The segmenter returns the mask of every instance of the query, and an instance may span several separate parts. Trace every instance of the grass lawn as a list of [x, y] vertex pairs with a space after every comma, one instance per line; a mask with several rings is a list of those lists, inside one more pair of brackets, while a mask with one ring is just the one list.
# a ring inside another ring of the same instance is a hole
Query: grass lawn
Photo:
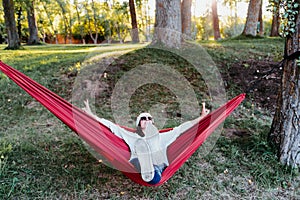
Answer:
[[[73, 132], [0, 72], [0, 199], [184, 199], [300, 199], [300, 181], [299, 172], [280, 165], [277, 160], [275, 152], [268, 144], [266, 139], [272, 120], [271, 111], [266, 108], [258, 108], [257, 103], [248, 98], [243, 103], [224, 123], [224, 129], [216, 144], [207, 156], [201, 156], [199, 150], [182, 166], [168, 182], [159, 187], [151, 188], [138, 185], [132, 182], [118, 171], [110, 168], [99, 162], [93, 157], [79, 138]], [[0, 60], [17, 69], [64, 98], [71, 101], [75, 81], [79, 74], [83, 62], [98, 56], [111, 58], [122, 52], [122, 56], [110, 63], [111, 68], [107, 69], [108, 77], [103, 83], [104, 90], [95, 98], [97, 113], [103, 117], [113, 119], [110, 102], [111, 90], [123, 74], [133, 69], [135, 65], [151, 62], [158, 64], [167, 64], [174, 67], [190, 81], [199, 101], [208, 98], [201, 78], [197, 77], [186, 61], [163, 52], [144, 49], [144, 45], [131, 45], [125, 44], [96, 46], [92, 45], [61, 45], [25, 46], [25, 50], [11, 51], [0, 50], [0, 56]], [[248, 60], [266, 60], [279, 61], [282, 55], [283, 43], [282, 39], [266, 39], [240, 40], [236, 39], [218, 42], [205, 41], [201, 43], [215, 62], [222, 75], [229, 73], [232, 65]], [[168, 90], [156, 85], [149, 85], [143, 89], [138, 90], [131, 99], [130, 104], [131, 112], [135, 114], [141, 109], [148, 109], [159, 100], [163, 103], [169, 103], [167, 116], [173, 120], [168, 121], [167, 126], [173, 126], [183, 121], [185, 116], [179, 115], [178, 105]], [[226, 89], [227, 96], [232, 97], [244, 91], [239, 86], [228, 82], [232, 86]], [[244, 132], [246, 136], [240, 137], [229, 134], [231, 129]], [[145, 96], [150, 98], [149, 102], [145, 101]], [[0, 44], [0, 49], [6, 47]]]

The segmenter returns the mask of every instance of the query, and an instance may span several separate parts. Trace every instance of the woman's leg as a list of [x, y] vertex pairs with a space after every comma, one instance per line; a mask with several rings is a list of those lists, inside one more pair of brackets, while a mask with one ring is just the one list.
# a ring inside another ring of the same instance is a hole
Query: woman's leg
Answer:
[[[159, 183], [159, 182], [161, 179], [161, 175], [165, 168], [166, 168], [165, 165], [159, 167], [159, 166], [154, 165], [154, 176], [152, 180], [147, 183], [152, 184], [154, 184], [152, 185]], [[134, 165], [136, 169], [140, 172], [141, 169], [140, 166], [139, 160], [136, 158], [135, 158], [130, 161], [133, 165]]]
[[142, 178], [145, 182], [148, 182], [152, 180], [154, 176], [154, 169], [151, 155], [150, 148], [147, 143], [143, 139], [139, 139], [135, 144], [135, 149], [138, 159], [140, 166], [140, 170]]
[[140, 164], [138, 158], [135, 158], [131, 160], [130, 163], [134, 165], [134, 166], [137, 170], [139, 173], [141, 170]]
[[148, 182], [148, 183], [153, 185], [159, 183], [161, 179], [162, 170], [158, 167], [158, 166], [154, 165], [154, 176], [152, 180]]

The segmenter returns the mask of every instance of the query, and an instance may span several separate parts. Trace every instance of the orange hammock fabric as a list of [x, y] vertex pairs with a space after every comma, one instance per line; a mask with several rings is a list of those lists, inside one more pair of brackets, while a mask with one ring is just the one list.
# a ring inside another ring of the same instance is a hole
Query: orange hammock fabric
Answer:
[[[24, 90], [49, 110], [58, 118], [75, 132], [87, 143], [113, 166], [124, 174], [133, 181], [145, 186], [153, 186], [145, 182], [142, 179], [132, 164], [128, 160], [130, 157], [130, 152], [128, 146], [124, 141], [113, 134], [109, 129], [81, 110], [49, 90], [15, 69], [0, 61], [0, 70]], [[177, 138], [168, 148], [168, 157], [170, 165], [163, 171], [162, 178], [160, 182], [154, 186], [158, 186], [167, 181], [184, 163], [197, 149], [205, 140], [245, 98], [245, 94], [240, 94], [240, 95], [227, 102], [226, 104], [213, 111], [205, 117], [196, 125]], [[160, 130], [161, 134], [168, 129]]]

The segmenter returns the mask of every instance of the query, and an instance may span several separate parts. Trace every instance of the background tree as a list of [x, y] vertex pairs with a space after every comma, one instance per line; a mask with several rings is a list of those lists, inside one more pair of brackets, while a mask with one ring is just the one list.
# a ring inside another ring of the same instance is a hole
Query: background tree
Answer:
[[58, 44], [58, 31], [59, 33], [57, 22], [56, 24], [54, 19], [55, 19], [57, 15], [59, 15], [60, 10], [57, 5], [57, 4], [52, 2], [49, 0], [40, 0], [40, 8], [38, 7], [40, 12], [38, 12], [39, 20], [43, 34], [43, 40], [45, 40], [47, 36], [48, 37], [52, 43], [55, 39], [55, 43]]
[[36, 44], [40, 44], [40, 40], [38, 36], [38, 30], [34, 6], [35, 2], [34, 0], [28, 0], [26, 1], [27, 15], [28, 24], [29, 34], [29, 38], [27, 44], [32, 45]]
[[0, 9], [0, 44], [4, 43], [6, 40], [7, 36], [5, 28], [5, 24], [4, 15], [3, 9]]
[[17, 31], [15, 18], [14, 5], [14, 1], [12, 0], [2, 0], [4, 11], [5, 23], [7, 32], [8, 46], [7, 45], [6, 49], [18, 49], [20, 48], [20, 44], [19, 37]]
[[263, 36], [264, 34], [264, 25], [263, 16], [262, 5], [261, 3], [259, 10], [258, 26], [258, 31], [257, 29], [258, 35]]
[[[151, 28], [154, 23], [154, 21], [150, 13], [150, 9], [149, 0], [135, 0], [136, 9], [137, 15], [137, 20], [140, 34], [141, 33], [143, 34], [139, 36], [144, 36], [144, 38], [146, 41], [150, 41], [151, 39]], [[140, 39], [141, 41], [141, 38]]]
[[[100, 5], [96, 2], [93, 0], [92, 0], [90, 5], [87, 0], [84, 4], [83, 4], [85, 8], [85, 16], [87, 20], [88, 28], [89, 35], [91, 39], [92, 39], [94, 44], [97, 44], [100, 31]], [[105, 16], [110, 18], [112, 16], [107, 15]], [[109, 18], [108, 20], [110, 20]]]
[[300, 167], [300, 148], [299, 144], [300, 138], [300, 69], [300, 15], [299, 10], [300, 4], [300, 0], [293, 1], [291, 0], [285, 0], [283, 3], [285, 11], [284, 15], [285, 17], [285, 27], [283, 35], [287, 36], [285, 44], [285, 52], [283, 66], [283, 73], [280, 91], [278, 98], [277, 109], [273, 121], [269, 136], [269, 140], [278, 148], [278, 155], [281, 163], [294, 167]]
[[82, 4], [77, 1], [79, 0], [74, 0], [74, 7], [76, 12], [77, 20], [77, 26], [75, 27], [78, 27], [80, 36], [83, 44], [86, 44], [85, 37], [84, 38], [85, 34], [84, 29], [85, 28], [83, 22], [82, 22], [83, 20], [81, 16], [81, 14], [83, 10], [83, 6]]
[[23, 1], [14, 1], [14, 7], [16, 11], [17, 23], [16, 22], [17, 31], [19, 38], [20, 43], [22, 40], [22, 22], [24, 15], [23, 17], [23, 12], [24, 8], [23, 10], [24, 4], [23, 6]]
[[131, 35], [132, 33], [132, 42], [134, 43], [138, 43], [140, 41], [139, 38], [139, 33], [137, 21], [135, 5], [134, 0], [129, 0], [129, 4], [131, 20], [132, 31]]
[[125, 39], [129, 32], [129, 26], [127, 25], [129, 21], [129, 17], [128, 8], [129, 7], [127, 2], [123, 2], [123, 4], [121, 4], [118, 2], [116, 2], [113, 6], [113, 12], [111, 20], [113, 21], [114, 27], [114, 31], [120, 43], [123, 43]]
[[250, 0], [249, 4], [248, 9], [247, 17], [245, 27], [242, 34], [243, 35], [249, 36], [247, 35], [255, 36], [257, 35], [257, 31], [260, 8], [262, 4], [262, 0]]
[[279, 35], [280, 19], [280, 0], [270, 0], [270, 9], [267, 9], [272, 12], [272, 22], [270, 34], [271, 37], [278, 37]]
[[103, 22], [102, 22], [104, 29], [104, 34], [105, 38], [107, 41], [107, 43], [111, 43], [112, 39], [113, 31], [113, 26], [114, 26], [112, 18], [112, 11], [114, 2], [111, 3], [109, 0], [106, 0], [103, 5], [101, 11], [102, 9], [103, 18]]
[[213, 25], [214, 35], [214, 39], [217, 40], [221, 38], [219, 24], [219, 19], [218, 15], [217, 2], [216, 0], [212, 0], [212, 11]]
[[191, 20], [192, 16], [191, 14], [192, 0], [182, 0], [181, 7], [181, 11], [182, 27], [182, 33], [190, 38], [191, 38]]
[[212, 20], [212, 16], [210, 12], [207, 12], [204, 16], [200, 16], [196, 18], [195, 17], [196, 25], [196, 39], [204, 40], [208, 40], [213, 34], [213, 29]]
[[223, 4], [227, 6], [228, 5], [231, 11], [231, 15], [230, 17], [231, 25], [233, 30], [230, 32], [234, 33], [231, 35], [237, 35], [241, 33], [240, 31], [239, 33], [239, 20], [237, 10], [237, 3], [241, 0], [224, 0], [223, 3]]
[[156, 0], [155, 24], [154, 37], [152, 43], [153, 44], [160, 43], [166, 46], [166, 47], [173, 48], [173, 47], [178, 48], [181, 46], [181, 34], [182, 30], [181, 25], [181, 1], [179, 0]]
[[69, 39], [69, 43], [72, 43], [72, 15], [70, 9], [70, 2], [66, 0], [56, 0], [56, 1], [59, 6], [61, 10], [60, 14], [62, 19], [62, 23], [64, 28], [63, 27], [63, 32], [62, 32], [64, 36], [65, 43], [67, 43], [67, 39]]

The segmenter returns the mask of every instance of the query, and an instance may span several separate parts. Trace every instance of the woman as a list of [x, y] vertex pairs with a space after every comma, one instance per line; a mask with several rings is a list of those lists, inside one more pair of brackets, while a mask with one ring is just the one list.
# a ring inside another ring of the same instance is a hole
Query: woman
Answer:
[[136, 124], [137, 129], [136, 134], [126, 130], [123, 128], [108, 120], [98, 117], [91, 112], [88, 101], [85, 101], [85, 108], [82, 109], [102, 124], [109, 128], [115, 135], [123, 139], [127, 143], [129, 147], [131, 152], [131, 156], [129, 160], [136, 168], [141, 174], [142, 179], [150, 184], [155, 184], [160, 181], [162, 172], [169, 164], [167, 156], [167, 149], [170, 144], [175, 141], [177, 137], [196, 124], [205, 116], [210, 112], [205, 107], [205, 103], [202, 104], [202, 111], [200, 117], [197, 118], [191, 121], [186, 122], [177, 127], [176, 127], [169, 131], [160, 134], [157, 128], [153, 124], [153, 120], [152, 116], [148, 113], [142, 113], [137, 117]]

